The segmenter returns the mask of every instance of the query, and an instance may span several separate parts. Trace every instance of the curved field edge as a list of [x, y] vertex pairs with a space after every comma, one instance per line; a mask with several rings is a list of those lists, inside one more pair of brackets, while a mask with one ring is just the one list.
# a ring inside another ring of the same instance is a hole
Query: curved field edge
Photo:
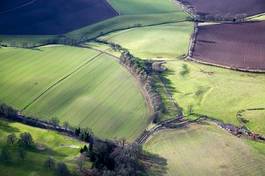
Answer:
[[38, 146], [42, 146], [40, 150], [27, 151], [27, 154], [25, 160], [17, 159], [16, 152], [12, 152], [12, 162], [8, 164], [4, 164], [0, 163], [1, 176], [12, 176], [16, 175], [25, 176], [31, 175], [48, 176], [54, 175], [54, 172], [48, 171], [44, 168], [44, 161], [50, 157], [53, 157], [56, 162], [65, 162], [71, 170], [75, 169], [77, 166], [77, 160], [76, 160], [79, 156], [79, 148], [85, 144], [71, 137], [63, 136], [58, 133], [51, 131], [32, 127], [18, 123], [10, 122], [0, 118], [0, 148], [6, 144], [6, 138], [8, 134], [15, 133], [18, 138], [20, 133], [26, 132], [30, 132], [36, 145]]
[[[52, 81], [52, 84], [43, 84], [67, 75], [81, 65], [76, 64], [74, 68], [62, 70], [58, 72], [58, 67], [65, 68], [60, 63], [74, 65], [71, 57], [77, 53], [70, 54], [72, 49], [79, 53], [87, 51], [90, 56], [92, 51], [93, 56], [98, 55], [98, 51], [91, 50], [83, 48], [79, 48], [60, 46], [54, 46], [63, 49], [56, 54], [52, 51], [54, 47], [41, 47], [41, 51], [29, 50], [24, 49], [16, 50], [16, 53], [2, 52], [1, 56], [5, 58], [9, 53], [11, 58], [6, 59], [6, 64], [2, 64], [3, 71], [2, 82], [3, 89], [0, 100], [9, 104], [21, 110], [27, 103], [30, 103], [25, 110], [23, 114], [47, 120], [57, 116], [61, 122], [68, 121], [71, 125], [91, 128], [97, 136], [104, 138], [125, 138], [131, 141], [137, 137], [146, 127], [149, 122], [149, 113], [143, 96], [140, 91], [135, 79], [115, 60], [110, 56], [102, 54], [94, 59], [79, 70], [60, 82]], [[50, 57], [32, 57], [32, 52], [46, 53]], [[83, 63], [89, 61], [92, 57], [84, 58]], [[16, 63], [16, 68], [12, 63], [14, 58], [17, 58]], [[57, 78], [53, 78], [57, 72], [62, 75]], [[61, 61], [56, 65], [54, 58]], [[24, 88], [22, 92], [17, 86]], [[25, 51], [28, 55], [22, 56]], [[35, 101], [31, 103], [30, 99]], [[43, 85], [38, 88], [39, 84]], [[44, 81], [39, 78], [46, 80], [47, 82]], [[75, 60], [78, 60], [77, 55]], [[42, 94], [43, 90], [46, 93]]]
[[[265, 171], [263, 167], [265, 163], [265, 156], [260, 152], [258, 148], [264, 146], [261, 142], [260, 146], [253, 147], [246, 141], [236, 137], [212, 125], [192, 125], [186, 128], [175, 130], [165, 130], [156, 134], [144, 145], [144, 149], [149, 152], [159, 155], [167, 160], [166, 170], [165, 175], [173, 176], [174, 175], [240, 175], [244, 176], [251, 175], [264, 175]], [[155, 173], [150, 175], [157, 175]]]

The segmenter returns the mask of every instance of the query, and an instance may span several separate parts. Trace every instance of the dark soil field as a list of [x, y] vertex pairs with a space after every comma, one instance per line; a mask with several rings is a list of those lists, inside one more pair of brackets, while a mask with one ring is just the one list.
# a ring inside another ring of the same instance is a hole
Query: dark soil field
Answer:
[[23, 6], [34, 2], [35, 1], [37, 0], [2, 0], [0, 3], [0, 14], [6, 12], [6, 11], [10, 11], [17, 8], [23, 7]]
[[225, 24], [211, 25], [199, 26], [197, 38], [193, 54], [193, 58], [199, 61], [225, 66], [232, 67], [236, 69], [259, 71], [260, 70], [265, 70], [265, 21], [261, 22], [257, 22], [236, 24]]
[[52, 34], [60, 34], [64, 33], [98, 22], [118, 15], [116, 11], [104, 0], [48, 0], [50, 1], [42, 0], [1, 0], [0, 5], [0, 34], [12, 34], [21, 35], [25, 34], [29, 35]]
[[249, 16], [265, 12], [265, 0], [179, 0], [183, 3], [189, 6], [191, 6], [194, 12], [199, 15], [205, 15], [220, 16], [231, 17], [231, 16], [235, 17], [238, 15], [244, 15]]

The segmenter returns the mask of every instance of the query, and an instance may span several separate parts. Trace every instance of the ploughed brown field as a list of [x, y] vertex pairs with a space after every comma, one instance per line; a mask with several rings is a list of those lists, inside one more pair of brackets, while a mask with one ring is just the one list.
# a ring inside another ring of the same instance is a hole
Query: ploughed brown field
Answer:
[[193, 57], [196, 60], [213, 64], [225, 66], [232, 67], [236, 69], [244, 69], [256, 71], [263, 70], [265, 71], [265, 21], [261, 22], [244, 23], [236, 24], [225, 24], [209, 25], [199, 26], [198, 34], [196, 43], [194, 48]]
[[204, 15], [223, 16], [227, 16], [231, 17], [231, 16], [235, 17], [237, 15], [245, 15], [249, 16], [265, 12], [265, 0], [180, 0], [182, 3], [191, 6], [194, 12], [199, 15]]

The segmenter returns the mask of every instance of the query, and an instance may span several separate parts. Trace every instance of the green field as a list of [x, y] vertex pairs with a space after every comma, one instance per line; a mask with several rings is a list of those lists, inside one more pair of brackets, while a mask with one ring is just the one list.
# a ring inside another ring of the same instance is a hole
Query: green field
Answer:
[[108, 0], [112, 7], [122, 15], [137, 14], [141, 14], [160, 13], [165, 13], [179, 11], [183, 10], [173, 1], [171, 0], [154, 0], [156, 1], [150, 0]]
[[78, 48], [62, 46], [53, 46], [49, 47], [44, 47], [34, 50], [7, 48], [0, 49], [0, 101], [11, 105], [20, 110], [24, 109], [23, 114], [47, 120], [53, 117], [58, 117], [61, 122], [68, 121], [71, 125], [91, 128], [97, 136], [104, 138], [125, 138], [131, 141], [144, 130], [148, 123], [149, 112], [145, 104], [145, 101], [135, 80], [118, 62], [108, 55], [100, 54], [96, 51], [83, 48]]
[[[176, 175], [182, 175], [189, 176], [187, 175], [207, 176], [205, 175], [214, 176], [219, 176], [223, 175], [230, 176], [263, 176], [265, 173], [265, 155], [262, 154], [257, 150], [251, 147], [246, 141], [231, 135], [223, 130], [210, 125], [192, 125], [191, 127], [175, 130], [166, 130], [157, 134], [146, 143], [144, 149], [150, 152], [159, 155], [167, 160], [166, 172], [165, 175], [175, 176]], [[259, 144], [264, 148], [265, 144]]]
[[32, 50], [28, 49], [10, 48], [0, 48], [0, 102], [4, 102], [13, 106], [18, 109], [22, 109], [24, 107], [30, 102], [58, 80], [65, 76], [66, 74], [71, 72], [91, 58], [99, 54], [93, 50], [84, 49], [64, 46], [55, 46], [53, 47], [42, 47], [38, 49]]
[[[240, 124], [236, 117], [237, 112], [244, 109], [255, 108], [261, 108], [265, 107], [265, 76], [261, 74], [255, 74], [239, 72], [195, 63], [193, 62], [188, 62], [177, 60], [179, 61], [170, 61], [165, 65], [168, 67], [169, 71], [164, 74], [169, 81], [170, 86], [174, 88], [172, 90], [175, 99], [184, 110], [186, 116], [190, 115], [190, 112], [197, 113], [210, 116], [211, 117], [225, 121], [227, 123]], [[181, 75], [185, 63], [188, 68], [187, 74]]]
[[252, 110], [250, 111], [246, 111], [242, 113], [242, 118], [243, 118], [248, 121], [245, 125], [251, 130], [255, 131], [256, 133], [265, 135], [265, 110]]
[[246, 20], [251, 21], [261, 21], [265, 20], [265, 13], [261, 14], [260, 14], [246, 18]]
[[19, 134], [25, 132], [30, 132], [36, 145], [42, 146], [42, 149], [31, 150], [27, 151], [26, 159], [24, 161], [16, 157], [16, 149], [12, 148], [14, 151], [12, 155], [12, 162], [7, 164], [0, 163], [0, 170], [1, 176], [50, 176], [55, 175], [50, 171], [44, 168], [44, 161], [50, 156], [54, 158], [58, 162], [64, 162], [68, 165], [71, 170], [75, 169], [77, 166], [76, 159], [79, 155], [79, 150], [84, 144], [74, 139], [64, 136], [52, 131], [35, 128], [25, 125], [18, 123], [8, 122], [0, 118], [0, 148], [6, 144], [6, 138], [8, 134], [15, 133], [18, 138]]
[[155, 26], [138, 28], [126, 30], [109, 34], [100, 38], [101, 39], [106, 40], [110, 42], [116, 43], [127, 49], [134, 55], [141, 58], [171, 58], [182, 57], [186, 55], [188, 51], [190, 37], [193, 31], [193, 24], [190, 22], [180, 22], [178, 23], [161, 25]]

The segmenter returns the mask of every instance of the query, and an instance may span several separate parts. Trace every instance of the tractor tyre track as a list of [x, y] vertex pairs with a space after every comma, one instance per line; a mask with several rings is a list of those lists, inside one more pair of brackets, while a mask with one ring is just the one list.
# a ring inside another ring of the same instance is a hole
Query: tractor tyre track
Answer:
[[25, 111], [25, 110], [37, 101], [46, 93], [53, 88], [59, 84], [63, 81], [65, 80], [80, 70], [84, 67], [89, 63], [96, 59], [96, 58], [102, 54], [103, 53], [100, 53], [95, 56], [91, 58], [81, 65], [79, 66], [74, 70], [68, 74], [64, 76], [58, 80], [46, 89], [39, 95], [36, 97], [29, 103], [21, 109], [21, 112]]

